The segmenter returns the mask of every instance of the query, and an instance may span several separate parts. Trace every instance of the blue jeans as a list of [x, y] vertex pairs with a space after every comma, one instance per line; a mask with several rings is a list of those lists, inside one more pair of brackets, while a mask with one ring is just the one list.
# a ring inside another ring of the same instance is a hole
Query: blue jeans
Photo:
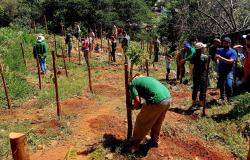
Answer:
[[39, 58], [40, 65], [42, 73], [45, 74], [47, 72], [46, 59], [44, 58]]
[[219, 89], [220, 87], [220, 96], [221, 96], [220, 98], [224, 100], [225, 96], [225, 91], [226, 93], [226, 95], [229, 101], [230, 98], [233, 94], [233, 87], [234, 81], [233, 72], [228, 72], [230, 73], [219, 73], [218, 84]]

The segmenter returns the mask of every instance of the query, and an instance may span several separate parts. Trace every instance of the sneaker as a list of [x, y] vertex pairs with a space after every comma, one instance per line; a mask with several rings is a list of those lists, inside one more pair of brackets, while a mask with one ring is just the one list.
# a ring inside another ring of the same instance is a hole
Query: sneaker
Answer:
[[151, 139], [152, 140], [149, 140], [147, 144], [151, 147], [154, 148], [158, 148], [160, 143], [161, 142], [157, 142]]

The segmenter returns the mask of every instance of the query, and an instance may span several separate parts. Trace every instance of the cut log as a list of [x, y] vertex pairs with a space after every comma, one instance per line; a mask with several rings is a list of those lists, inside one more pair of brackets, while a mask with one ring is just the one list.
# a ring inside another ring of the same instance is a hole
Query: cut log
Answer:
[[11, 147], [13, 158], [15, 160], [30, 160], [28, 150], [27, 138], [26, 138], [25, 134], [19, 133], [15, 133], [13, 132], [9, 134], [9, 136]]

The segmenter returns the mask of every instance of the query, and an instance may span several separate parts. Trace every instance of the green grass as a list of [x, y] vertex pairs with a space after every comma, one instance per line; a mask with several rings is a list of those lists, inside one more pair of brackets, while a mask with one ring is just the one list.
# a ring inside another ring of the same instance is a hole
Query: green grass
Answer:
[[[31, 86], [22, 78], [26, 75], [27, 75], [28, 71], [23, 62], [20, 43], [23, 42], [24, 48], [25, 46], [25, 51], [30, 50], [32, 45], [31, 46], [26, 48], [26, 46], [34, 40], [33, 36], [20, 31], [18, 32], [10, 28], [0, 28], [0, 61], [4, 66], [4, 73], [7, 85], [8, 85], [9, 90], [12, 101], [15, 104], [26, 99], [37, 91]], [[3, 87], [1, 81], [0, 103], [0, 107], [6, 107], [5, 93], [1, 91]], [[26, 52], [25, 55], [27, 60], [31, 58], [32, 56], [31, 52]]]
[[46, 133], [42, 134], [36, 132], [36, 128], [38, 127], [31, 124], [31, 121], [27, 120], [23, 120], [25, 121], [20, 121], [9, 123], [11, 122], [0, 122], [0, 159], [4, 159], [7, 158], [11, 151], [10, 150], [10, 145], [8, 136], [10, 132], [16, 132], [25, 133], [26, 135], [30, 150], [34, 150], [36, 149], [38, 145], [42, 145], [47, 144], [52, 140], [61, 140], [67, 138], [72, 132], [66, 122], [64, 121], [59, 122], [59, 129], [60, 131], [50, 128], [45, 128], [45, 132]]
[[250, 127], [249, 129], [250, 121], [250, 113], [248, 109], [249, 103], [249, 94], [245, 94], [235, 98], [232, 104], [228, 104], [221, 106], [214, 106], [210, 109], [208, 109], [208, 117], [199, 119], [198, 121], [194, 123], [198, 130], [194, 130], [193, 132], [202, 138], [207, 141], [215, 141], [229, 150], [240, 159], [244, 159], [247, 154], [248, 144], [248, 140], [246, 140], [250, 138]]

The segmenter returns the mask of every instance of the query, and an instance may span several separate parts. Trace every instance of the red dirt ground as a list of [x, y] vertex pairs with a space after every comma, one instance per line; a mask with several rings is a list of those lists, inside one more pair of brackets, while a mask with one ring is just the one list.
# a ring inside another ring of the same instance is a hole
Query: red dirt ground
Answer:
[[[96, 102], [85, 97], [77, 97], [67, 100], [62, 103], [62, 108], [65, 113], [72, 112], [77, 112], [80, 116], [71, 123], [73, 134], [70, 140], [71, 141], [61, 142], [53, 148], [46, 149], [37, 152], [30, 157], [33, 159], [42, 160], [48, 157], [55, 157], [62, 160], [67, 151], [66, 147], [75, 146], [79, 153], [83, 152], [89, 148], [102, 143], [101, 139], [104, 134], [109, 134], [113, 135], [118, 139], [124, 140], [126, 137], [126, 118], [124, 113], [117, 113], [115, 110], [118, 104], [124, 104], [124, 90], [117, 90], [118, 86], [114, 85], [105, 84], [110, 77], [110, 75], [104, 73], [101, 76], [97, 77], [99, 84], [93, 85], [94, 90], [97, 95], [101, 95], [107, 98], [109, 101], [103, 100], [101, 102]], [[183, 137], [178, 137], [178, 135], [169, 135], [165, 133], [161, 135], [161, 146], [157, 149], [151, 149], [148, 154], [144, 159], [148, 160], [169, 159], [204, 159], [227, 160], [234, 159], [234, 156], [228, 151], [222, 148], [218, 148], [211, 142], [207, 142], [191, 135]], [[166, 116], [166, 121], [175, 128], [180, 130], [184, 127], [189, 127], [189, 122], [193, 119], [189, 116], [182, 115], [172, 112], [168, 112]], [[177, 92], [172, 92], [173, 99], [180, 103], [190, 98], [191, 94], [189, 91], [181, 92], [175, 91]], [[76, 159], [86, 159], [88, 155], [80, 154]], [[112, 75], [119, 78], [112, 80], [114, 81], [122, 81], [122, 76]], [[115, 95], [113, 99], [109, 97], [114, 95]]]
[[[104, 134], [114, 135], [118, 139], [124, 140], [126, 137], [126, 113], [123, 111], [125, 106], [124, 87], [120, 85], [123, 80], [123, 73], [115, 73], [109, 74], [110, 70], [122, 70], [124, 66], [119, 66], [115, 67], [110, 67], [102, 69], [101, 75], [97, 76], [93, 86], [94, 93], [103, 98], [90, 98], [86, 95], [65, 100], [61, 104], [64, 115], [74, 113], [78, 115], [77, 119], [70, 120], [70, 126], [72, 130], [72, 135], [66, 140], [59, 141], [55, 144], [49, 144], [43, 149], [31, 154], [31, 160], [63, 160], [68, 150], [72, 145], [80, 153], [85, 151], [90, 147], [102, 143], [102, 139]], [[222, 147], [218, 147], [212, 142], [208, 142], [192, 135], [179, 136], [178, 134], [169, 134], [165, 132], [161, 134], [161, 144], [159, 148], [150, 150], [147, 156], [141, 159], [149, 160], [182, 159], [201, 159], [205, 160], [209, 159], [216, 160], [227, 160], [236, 159], [229, 151]], [[178, 130], [189, 127], [192, 120], [190, 116], [178, 114], [170, 111], [167, 113], [165, 121], [173, 129], [173, 133]], [[6, 116], [7, 118], [14, 119], [13, 115], [22, 118], [28, 118], [34, 120], [38, 119], [41, 114], [46, 114], [45, 110], [31, 110], [36, 101], [35, 100], [19, 108]], [[178, 105], [186, 105], [187, 100], [190, 100], [191, 96], [191, 92], [187, 91], [171, 91], [174, 103]], [[59, 121], [51, 119], [53, 120], [43, 122], [36, 132], [40, 134], [44, 134], [44, 128], [52, 128], [57, 130], [59, 125]], [[79, 154], [76, 159], [88, 159], [87, 155]], [[30, 114], [28, 115], [21, 112], [31, 108]], [[213, 92], [209, 92], [211, 96], [218, 96], [217, 92], [211, 91]], [[72, 61], [78, 64], [78, 59], [73, 57]], [[133, 114], [133, 120], [135, 120], [135, 114]], [[183, 88], [188, 86], [182, 86]]]

